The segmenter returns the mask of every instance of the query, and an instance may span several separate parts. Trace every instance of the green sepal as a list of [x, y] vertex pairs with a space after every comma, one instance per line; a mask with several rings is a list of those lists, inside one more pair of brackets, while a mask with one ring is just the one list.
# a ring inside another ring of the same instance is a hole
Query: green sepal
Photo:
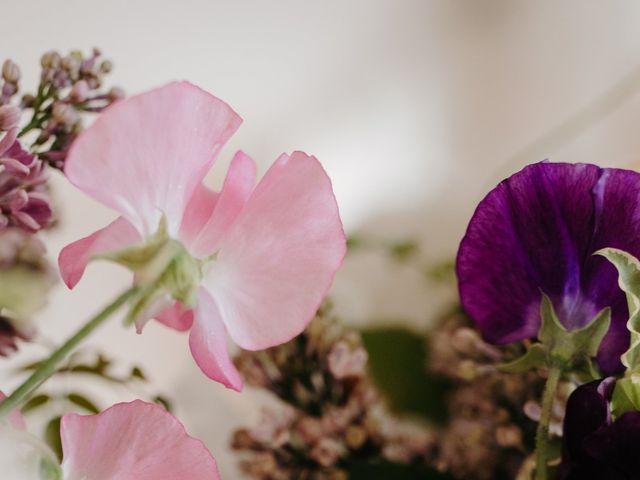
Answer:
[[629, 349], [620, 357], [623, 364], [627, 369], [627, 373], [640, 372], [640, 263], [637, 258], [630, 254], [621, 250], [612, 248], [605, 248], [595, 253], [604, 257], [615, 266], [618, 271], [618, 283], [621, 289], [625, 292], [629, 311], [629, 318], [627, 325], [631, 337]]
[[580, 379], [593, 379], [599, 377], [590, 359], [597, 354], [601, 342], [609, 328], [611, 317], [611, 309], [607, 307], [601, 311], [585, 326], [579, 329], [567, 330], [560, 322], [549, 297], [543, 293], [540, 307], [541, 325], [538, 335], [539, 342], [532, 345], [524, 355], [509, 363], [503, 364], [499, 367], [502, 371], [512, 373], [519, 373], [544, 366], [548, 367], [554, 365], [560, 367], [563, 371], [577, 375]]
[[561, 324], [556, 314], [551, 301], [547, 295], [543, 294], [541, 305], [541, 327], [539, 333], [539, 339], [547, 350], [550, 362], [559, 365], [569, 371], [581, 365], [586, 361], [597, 354], [601, 342], [608, 331], [611, 319], [611, 309], [608, 307], [599, 312], [589, 323], [580, 329], [568, 330]]
[[640, 411], [640, 379], [635, 374], [630, 377], [623, 378], [617, 380], [612, 396], [611, 403], [611, 408], [612, 414], [616, 417], [618, 417], [624, 413], [631, 411]]
[[499, 365], [500, 370], [506, 373], [522, 373], [534, 369], [542, 367], [547, 365], [547, 351], [541, 343], [536, 343], [529, 348], [525, 354], [511, 362]]
[[130, 308], [125, 320], [125, 324], [132, 324], [154, 306], [157, 300], [168, 294], [172, 299], [180, 301], [187, 308], [195, 306], [197, 299], [198, 287], [202, 278], [202, 268], [203, 262], [191, 256], [180, 242], [172, 239], [168, 236], [166, 219], [163, 215], [157, 232], [146, 240], [144, 244], [134, 246], [118, 251], [96, 256], [95, 258], [109, 260], [124, 266], [131, 270], [135, 275], [135, 282], [140, 288], [136, 295], [130, 300]]

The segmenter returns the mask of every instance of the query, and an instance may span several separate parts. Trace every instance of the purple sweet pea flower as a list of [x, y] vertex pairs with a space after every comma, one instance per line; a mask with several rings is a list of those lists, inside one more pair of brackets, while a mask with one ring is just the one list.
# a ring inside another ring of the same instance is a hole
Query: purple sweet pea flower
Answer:
[[613, 377], [583, 385], [573, 392], [568, 401], [564, 424], [562, 462], [559, 472], [559, 480], [582, 480], [586, 479], [613, 480], [628, 480], [638, 478], [640, 470], [640, 456], [637, 449], [640, 444], [640, 412], [626, 412], [613, 422], [609, 404], [615, 383]]
[[600, 310], [608, 306], [613, 310], [611, 326], [600, 347], [597, 358], [600, 368], [607, 374], [619, 372], [622, 368], [619, 357], [629, 346], [629, 334], [625, 326], [628, 316], [625, 294], [617, 286], [617, 271], [605, 258], [592, 255], [601, 248], [615, 247], [640, 257], [640, 174], [627, 170], [598, 167], [594, 165], [540, 162], [527, 167], [502, 182], [481, 201], [472, 218], [460, 246], [457, 261], [457, 272], [462, 305], [481, 330], [485, 339], [492, 343], [508, 343], [536, 337], [540, 326], [540, 304], [542, 292], [549, 296], [561, 322], [569, 330], [586, 326]]

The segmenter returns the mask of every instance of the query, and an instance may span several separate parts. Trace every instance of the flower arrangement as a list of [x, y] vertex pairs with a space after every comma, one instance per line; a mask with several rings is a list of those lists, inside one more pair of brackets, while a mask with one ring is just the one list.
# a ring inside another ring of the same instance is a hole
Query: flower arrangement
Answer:
[[[258, 182], [254, 160], [241, 150], [234, 155], [221, 190], [216, 192], [204, 184], [205, 175], [242, 120], [227, 103], [187, 81], [173, 82], [127, 97], [121, 88], [104, 86], [113, 65], [96, 49], [89, 54], [49, 52], [42, 56], [40, 81], [35, 94], [20, 91], [20, 67], [9, 59], [3, 63], [0, 96], [0, 356], [18, 356], [21, 344], [39, 338], [34, 316], [44, 305], [57, 277], [74, 289], [93, 260], [111, 261], [131, 271], [132, 280], [92, 318], [78, 321], [76, 332], [42, 359], [22, 365], [20, 386], [0, 394], [0, 463], [4, 478], [57, 480], [220, 479], [213, 452], [186, 431], [163, 394], [102, 408], [90, 393], [50, 393], [46, 382], [50, 377], [88, 375], [114, 384], [129, 385], [148, 380], [139, 366], [129, 366], [129, 374], [114, 373], [112, 366], [123, 361], [83, 347], [83, 341], [119, 312], [127, 327], [141, 333], [150, 320], [188, 334], [190, 354], [204, 376], [238, 393], [246, 386], [267, 392], [272, 401], [258, 422], [237, 429], [229, 442], [246, 477], [263, 480], [414, 479], [631, 479], [640, 476], [640, 467], [632, 446], [640, 433], [640, 214], [640, 173], [585, 164], [533, 163], [500, 183], [480, 202], [461, 241], [454, 265], [422, 267], [419, 248], [409, 240], [386, 245], [378, 253], [437, 275], [440, 282], [456, 283], [460, 298], [435, 326], [420, 332], [396, 328], [353, 329], [326, 296], [346, 254], [376, 245], [354, 236], [347, 243], [330, 179], [317, 158], [300, 151], [280, 155]], [[57, 227], [59, 215], [51, 198], [50, 175], [60, 175], [83, 193], [118, 213], [110, 224], [62, 248], [56, 269], [48, 260], [42, 232]], [[48, 419], [45, 436], [37, 435], [25, 418], [60, 401], [67, 410]]]

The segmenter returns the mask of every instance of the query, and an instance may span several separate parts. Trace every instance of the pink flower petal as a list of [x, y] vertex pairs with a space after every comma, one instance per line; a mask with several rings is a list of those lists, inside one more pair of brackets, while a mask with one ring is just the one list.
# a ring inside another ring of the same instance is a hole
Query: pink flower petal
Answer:
[[230, 359], [227, 348], [227, 336], [225, 326], [215, 303], [207, 291], [201, 287], [193, 326], [191, 330], [189, 342], [194, 359], [203, 372], [210, 378], [221, 383], [227, 387], [239, 391], [243, 388], [243, 383], [241, 377]]
[[[26, 430], [26, 425], [23, 416], [18, 408], [10, 412], [7, 418], [10, 425], [17, 430]], [[6, 395], [0, 391], [0, 402], [6, 398]]]
[[218, 258], [204, 281], [213, 296], [229, 333], [236, 343], [245, 349], [254, 350], [262, 349], [285, 342], [301, 332], [312, 318], [329, 288], [346, 252], [346, 242], [330, 181], [318, 160], [299, 151], [290, 156], [284, 155], [277, 160], [258, 185], [236, 221], [222, 240]]
[[88, 263], [93, 256], [122, 249], [139, 243], [142, 239], [136, 228], [121, 216], [108, 226], [86, 237], [64, 247], [60, 253], [58, 261], [61, 274], [65, 284], [72, 289], [81, 279]]
[[210, 217], [190, 249], [195, 256], [205, 256], [214, 252], [224, 234], [237, 217], [249, 198], [255, 184], [256, 170], [255, 162], [243, 152], [239, 150], [232, 160], [222, 189], [219, 195], [217, 203]]
[[239, 126], [241, 119], [227, 104], [188, 82], [174, 82], [160, 88], [117, 102], [103, 112], [94, 124], [82, 132], [71, 148], [65, 167], [65, 173], [73, 184], [95, 199], [118, 211], [128, 219], [145, 235], [155, 232], [162, 214], [166, 215], [170, 234], [177, 237], [186, 206], [212, 164], [215, 154]]
[[203, 185], [199, 185], [196, 189], [186, 208], [180, 230], [179, 237], [185, 246], [189, 247], [197, 237], [211, 216], [213, 212], [217, 202], [219, 194], [211, 190]]
[[165, 310], [159, 315], [154, 318], [165, 325], [178, 331], [187, 331], [192, 327], [193, 321], [193, 310], [189, 309], [185, 309], [181, 302], [175, 302], [174, 305]]
[[64, 457], [62, 465], [65, 480], [175, 480], [179, 479], [200, 480], [212, 480], [219, 479], [216, 462], [202, 442], [188, 435], [180, 422], [160, 406], [137, 400], [133, 402], [117, 404], [97, 415], [86, 416], [71, 414], [63, 416], [61, 423], [61, 434]]

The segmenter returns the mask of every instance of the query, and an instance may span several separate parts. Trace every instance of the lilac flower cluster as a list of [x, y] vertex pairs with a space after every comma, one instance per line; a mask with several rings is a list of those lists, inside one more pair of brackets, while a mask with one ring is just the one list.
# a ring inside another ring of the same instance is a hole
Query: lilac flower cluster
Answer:
[[349, 465], [355, 460], [384, 460], [401, 464], [426, 463], [433, 451], [434, 438], [431, 432], [423, 427], [398, 420], [389, 414], [367, 374], [367, 355], [357, 335], [352, 332], [345, 332], [338, 322], [330, 317], [327, 307], [323, 309], [303, 334], [286, 344], [260, 353], [244, 352], [237, 357], [236, 362], [247, 383], [270, 391], [281, 399], [280, 405], [275, 409], [267, 410], [256, 427], [236, 431], [232, 443], [235, 449], [249, 453], [241, 462], [242, 468], [252, 478], [263, 480], [281, 480], [295, 478], [331, 480], [348, 479]]
[[[29, 291], [43, 298], [51, 284], [50, 269], [45, 259], [45, 248], [33, 235], [54, 225], [54, 215], [49, 189], [49, 167], [62, 168], [70, 146], [82, 128], [82, 117], [87, 112], [98, 112], [124, 95], [116, 88], [105, 93], [100, 90], [105, 76], [112, 68], [111, 62], [102, 59], [99, 51], [95, 49], [87, 58], [77, 51], [63, 57], [55, 51], [44, 54], [41, 60], [42, 71], [36, 94], [20, 93], [21, 70], [15, 62], [7, 60], [2, 63], [0, 100], [0, 278], [20, 287], [20, 291], [0, 296], [0, 355], [5, 355], [16, 348], [16, 339], [26, 339], [29, 335], [25, 326], [25, 308], [36, 302], [19, 293]], [[22, 120], [26, 114], [31, 116], [26, 125]], [[34, 286], [38, 288], [37, 293], [28, 289]]]

